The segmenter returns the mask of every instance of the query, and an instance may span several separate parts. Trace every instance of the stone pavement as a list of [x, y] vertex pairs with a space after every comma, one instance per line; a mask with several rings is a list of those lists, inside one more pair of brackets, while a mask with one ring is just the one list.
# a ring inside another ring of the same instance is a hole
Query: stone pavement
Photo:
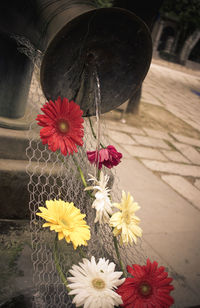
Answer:
[[157, 63], [152, 62], [150, 70], [143, 84], [143, 100], [147, 103], [154, 104], [163, 107], [170, 112], [183, 120], [194, 128], [200, 131], [199, 114], [200, 116], [200, 96], [196, 95], [193, 91], [200, 92], [200, 72], [199, 75], [195, 72], [195, 75], [192, 75], [185, 72], [178, 71], [173, 69], [173, 66], [169, 67], [162, 66], [155, 64]]
[[[142, 208], [136, 214], [141, 218], [141, 222], [144, 233], [143, 240], [147, 256], [153, 258], [163, 265], [167, 267], [174, 280], [175, 290], [173, 294], [175, 301], [174, 307], [200, 307], [200, 243], [199, 239], [200, 231], [200, 139], [188, 136], [187, 131], [183, 134], [177, 134], [170, 130], [170, 122], [167, 130], [157, 130], [147, 127], [135, 127], [131, 125], [121, 123], [118, 118], [110, 120], [106, 118], [107, 135], [111, 144], [115, 145], [123, 154], [123, 163], [115, 168], [122, 188], [126, 191], [130, 191]], [[200, 78], [198, 74], [190, 74], [159, 65], [153, 62], [144, 83], [141, 103], [160, 106], [188, 124], [195, 130], [200, 131], [200, 97], [193, 93], [191, 89], [200, 90]]]

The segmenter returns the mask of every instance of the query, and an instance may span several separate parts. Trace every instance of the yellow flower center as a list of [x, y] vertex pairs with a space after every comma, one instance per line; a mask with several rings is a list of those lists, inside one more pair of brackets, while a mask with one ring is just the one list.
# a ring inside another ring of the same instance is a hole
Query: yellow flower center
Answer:
[[123, 219], [126, 224], [130, 224], [130, 216], [128, 211], [125, 211], [123, 214]]
[[99, 289], [103, 289], [105, 286], [105, 282], [100, 278], [96, 278], [92, 280], [92, 284], [94, 288]]
[[60, 222], [63, 227], [69, 229], [71, 228], [71, 223], [69, 219], [63, 218], [59, 220], [61, 221]]
[[139, 287], [139, 290], [142, 296], [146, 296], [150, 295], [150, 294], [152, 290], [151, 286], [147, 283], [146, 282], [142, 282]]
[[60, 120], [58, 123], [58, 127], [59, 131], [63, 133], [67, 133], [69, 130], [69, 125], [67, 121], [65, 120]]

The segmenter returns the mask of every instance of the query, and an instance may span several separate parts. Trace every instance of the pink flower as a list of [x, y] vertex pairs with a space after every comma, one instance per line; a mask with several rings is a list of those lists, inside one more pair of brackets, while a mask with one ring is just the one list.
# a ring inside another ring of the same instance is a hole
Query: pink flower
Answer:
[[95, 164], [97, 165], [99, 160], [99, 163], [98, 168], [101, 169], [103, 165], [110, 169], [114, 166], [116, 166], [121, 162], [122, 154], [118, 152], [117, 151], [114, 146], [110, 145], [106, 147], [108, 148], [103, 148], [98, 151], [87, 151], [88, 160], [89, 160], [91, 164]]

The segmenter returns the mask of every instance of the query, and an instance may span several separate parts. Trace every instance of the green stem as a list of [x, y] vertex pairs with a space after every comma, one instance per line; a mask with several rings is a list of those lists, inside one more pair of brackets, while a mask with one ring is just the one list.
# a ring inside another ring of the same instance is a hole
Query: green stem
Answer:
[[97, 174], [97, 180], [101, 179], [100, 178], [100, 175], [101, 171], [102, 170], [98, 169]]
[[72, 154], [72, 158], [76, 166], [78, 171], [79, 171], [81, 178], [81, 179], [83, 183], [84, 187], [87, 187], [87, 184], [84, 176], [82, 170], [78, 164], [74, 156]]
[[[93, 128], [91, 119], [90, 118], [89, 116], [89, 121], [91, 130], [94, 138], [97, 139], [96, 135]], [[106, 147], [100, 142], [101, 147], [104, 148]]]
[[[81, 179], [85, 188], [87, 187], [87, 184], [83, 173], [82, 170], [78, 164], [73, 154], [72, 157], [72, 158], [76, 166], [79, 173], [80, 173]], [[91, 192], [87, 191], [88, 195], [92, 198], [94, 199], [95, 198], [92, 194]], [[64, 161], [63, 157], [59, 155], [59, 158], [63, 163]], [[59, 151], [58, 154], [60, 154]]]
[[[87, 187], [87, 184], [83, 173], [82, 170], [78, 164], [74, 156], [72, 156], [72, 158], [76, 166], [79, 173], [80, 173], [81, 179], [85, 188]], [[90, 193], [92, 192], [87, 191], [88, 195], [92, 198], [96, 198]]]
[[79, 246], [78, 249], [80, 253], [80, 255], [82, 258], [86, 258], [84, 251], [83, 251], [81, 246]]
[[119, 250], [117, 238], [114, 236], [113, 237], [114, 245], [117, 256], [121, 269], [123, 273], [124, 277], [127, 277], [126, 271], [125, 271], [123, 263], [121, 259]]
[[68, 286], [67, 280], [66, 279], [61, 268], [58, 257], [58, 239], [57, 235], [56, 235], [54, 243], [53, 254], [56, 268], [59, 275], [67, 290], [69, 292], [71, 291], [69, 287]]

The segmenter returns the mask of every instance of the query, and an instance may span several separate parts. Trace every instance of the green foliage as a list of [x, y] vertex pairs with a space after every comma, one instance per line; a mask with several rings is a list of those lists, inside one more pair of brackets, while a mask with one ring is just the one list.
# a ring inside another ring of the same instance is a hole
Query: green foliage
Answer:
[[161, 10], [161, 14], [166, 14], [173, 19], [177, 19], [182, 27], [187, 28], [191, 28], [195, 29], [196, 28], [200, 28], [200, 1], [198, 0], [164, 0]]
[[112, 7], [113, 3], [113, 0], [94, 0], [95, 3], [97, 7], [101, 8], [105, 7], [109, 8], [107, 7]]
[[169, 18], [175, 21], [176, 21], [178, 27], [180, 31], [180, 34], [177, 46], [177, 52], [180, 52], [185, 41], [196, 29], [200, 29], [200, 0], [164, 0], [160, 12], [163, 17]]

